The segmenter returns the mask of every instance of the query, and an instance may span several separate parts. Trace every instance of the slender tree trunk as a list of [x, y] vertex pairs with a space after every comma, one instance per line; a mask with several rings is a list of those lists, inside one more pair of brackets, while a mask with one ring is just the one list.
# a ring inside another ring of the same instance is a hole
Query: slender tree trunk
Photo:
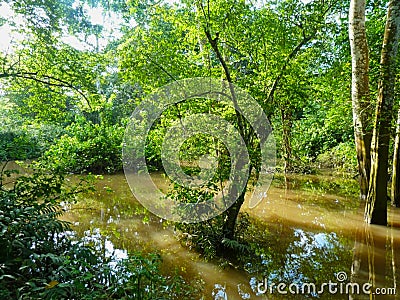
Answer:
[[[243, 118], [239, 112], [236, 96], [236, 93], [232, 84], [232, 80], [229, 68], [218, 46], [219, 38], [217, 33], [216, 38], [212, 38], [210, 31], [205, 27], [205, 34], [221, 65], [229, 85], [232, 100], [236, 115], [236, 119], [238, 124], [238, 129], [240, 134], [243, 138], [247, 146], [250, 140], [250, 133], [246, 132]], [[247, 189], [248, 178], [244, 184], [244, 189], [238, 198], [232, 206], [228, 208], [226, 212], [226, 216], [227, 216], [223, 225], [223, 234], [225, 238], [232, 239], [234, 238], [235, 229], [238, 215], [241, 207], [244, 201], [245, 194]], [[234, 178], [232, 185], [232, 195], [236, 195], [237, 182]], [[238, 169], [241, 169], [242, 166], [238, 165]], [[249, 172], [251, 174], [252, 167]], [[238, 177], [238, 181], [242, 180]]]
[[392, 174], [391, 193], [392, 205], [397, 206], [395, 207], [400, 207], [400, 108], [398, 111], [396, 130], [395, 135], [394, 152], [393, 159]]
[[284, 156], [284, 171], [285, 175], [289, 172], [291, 171], [292, 152], [291, 143], [292, 117], [291, 114], [288, 110], [289, 109], [282, 108], [281, 110], [282, 132], [282, 144]]
[[367, 202], [365, 210], [365, 218], [367, 222], [372, 224], [387, 225], [387, 192], [388, 170], [388, 160], [391, 124], [393, 116], [394, 87], [396, 74], [396, 57], [398, 50], [398, 42], [400, 30], [400, 0], [391, 0], [389, 3], [384, 37], [381, 56], [381, 69], [380, 80], [378, 88], [378, 97], [372, 142], [371, 147], [371, 172]]
[[371, 119], [370, 112], [369, 74], [368, 76], [369, 62], [368, 46], [367, 42], [365, 24], [365, 0], [351, 0], [349, 16], [349, 34], [352, 62], [352, 88], [351, 93], [352, 99], [353, 119], [355, 142], [360, 180], [360, 197], [363, 201], [367, 198], [370, 173], [370, 147], [372, 132], [370, 125]]

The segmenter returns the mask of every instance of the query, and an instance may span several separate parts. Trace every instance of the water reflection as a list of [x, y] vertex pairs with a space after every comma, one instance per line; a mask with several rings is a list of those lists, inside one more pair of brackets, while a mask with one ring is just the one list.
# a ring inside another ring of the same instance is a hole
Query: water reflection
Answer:
[[398, 299], [399, 295], [393, 295], [397, 288], [399, 283], [400, 267], [399, 253], [400, 247], [400, 230], [397, 226], [397, 220], [399, 216], [399, 210], [395, 208], [391, 208], [389, 215], [390, 227], [374, 226], [360, 226], [356, 233], [353, 255], [351, 281], [360, 284], [367, 282], [371, 283], [374, 294], [369, 296], [365, 295], [360, 295], [352, 297], [351, 299]]
[[[372, 283], [377, 287], [393, 287], [398, 285], [400, 256], [400, 215], [398, 209], [392, 209], [390, 213], [392, 228], [365, 226], [362, 217], [362, 207], [355, 198], [322, 194], [289, 189], [276, 185], [269, 190], [268, 199], [254, 209], [249, 209], [245, 202], [243, 211], [249, 214], [252, 219], [247, 238], [252, 244], [251, 253], [245, 256], [244, 271], [228, 263], [221, 267], [217, 263], [205, 261], [197, 254], [180, 244], [171, 225], [146, 211], [133, 197], [123, 175], [106, 176], [97, 183], [97, 192], [84, 196], [78, 204], [73, 206], [64, 217], [75, 224], [74, 228], [79, 235], [102, 241], [105, 251], [122, 257], [127, 254], [126, 250], [133, 251], [138, 250], [148, 252], [158, 251], [163, 257], [162, 271], [171, 274], [176, 270], [189, 281], [201, 280], [204, 284], [203, 295], [199, 295], [199, 299], [303, 299], [308, 298], [331, 299], [350, 299], [346, 294], [312, 293], [299, 295], [263, 294], [258, 292], [257, 284], [265, 280], [269, 284], [282, 282], [288, 284], [313, 283], [317, 286], [330, 281], [335, 281], [338, 273], [343, 272], [348, 276], [347, 282]], [[394, 296], [357, 295], [351, 299], [398, 299]], [[154, 178], [162, 189], [166, 188], [167, 182], [162, 176], [153, 173]]]
[[94, 228], [84, 231], [84, 235], [80, 241], [84, 244], [82, 245], [91, 246], [99, 253], [103, 253], [103, 260], [107, 259], [111, 259], [115, 263], [124, 259], [128, 258], [128, 250], [116, 249], [113, 243], [105, 236], [101, 234], [100, 228]]

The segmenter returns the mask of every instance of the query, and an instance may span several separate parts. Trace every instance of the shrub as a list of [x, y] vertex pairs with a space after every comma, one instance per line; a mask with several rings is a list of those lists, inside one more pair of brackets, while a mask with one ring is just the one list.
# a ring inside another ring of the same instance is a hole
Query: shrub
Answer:
[[21, 160], [32, 159], [40, 157], [50, 146], [62, 133], [62, 128], [57, 126], [45, 125], [40, 125], [30, 126], [27, 125], [16, 128], [6, 128], [0, 129], [0, 161]]
[[197, 223], [179, 223], [175, 224], [175, 228], [179, 231], [179, 238], [182, 244], [190, 249], [193, 249], [204, 256], [205, 259], [215, 259], [219, 257], [229, 258], [231, 260], [235, 260], [239, 259], [249, 251], [249, 247], [245, 237], [246, 232], [250, 224], [249, 218], [246, 213], [240, 213], [238, 219], [236, 227], [235, 238], [231, 239], [224, 237], [223, 230], [224, 214], [215, 217], [209, 220]]
[[124, 128], [115, 125], [111, 126], [90, 123], [74, 123], [66, 128], [67, 133], [62, 136], [55, 144], [51, 146], [49, 150], [45, 152], [42, 161], [54, 169], [59, 169], [65, 172], [74, 173], [88, 173], [90, 172], [99, 174], [106, 173], [114, 173], [122, 170], [122, 166], [121, 151]]
[[23, 160], [40, 156], [40, 149], [37, 141], [34, 136], [23, 130], [13, 130], [15, 131], [7, 130], [2, 130], [0, 133], [0, 160], [4, 161], [11, 160]]
[[62, 263], [64, 254], [71, 244], [61, 233], [69, 229], [69, 224], [57, 218], [63, 213], [58, 203], [71, 197], [80, 190], [73, 188], [62, 187], [64, 177], [61, 173], [49, 174], [39, 169], [29, 176], [20, 176], [13, 182], [12, 188], [6, 188], [5, 177], [11, 177], [13, 171], [3, 171], [0, 175], [0, 242], [1, 246], [0, 251], [0, 294], [5, 298], [20, 298], [22, 294], [38, 291], [40, 286], [50, 281], [51, 274]]
[[355, 147], [353, 143], [341, 143], [336, 146], [326, 151], [318, 156], [316, 161], [321, 167], [326, 168], [334, 168], [343, 171], [353, 173], [357, 173], [357, 161]]

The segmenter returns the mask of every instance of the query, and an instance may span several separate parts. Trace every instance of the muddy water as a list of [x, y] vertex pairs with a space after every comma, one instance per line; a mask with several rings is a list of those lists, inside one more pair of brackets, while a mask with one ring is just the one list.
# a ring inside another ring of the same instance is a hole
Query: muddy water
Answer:
[[[365, 283], [370, 283], [379, 288], [379, 292], [393, 293], [388, 289], [400, 284], [400, 210], [392, 208], [390, 212], [390, 220], [392, 227], [365, 226], [362, 217], [362, 206], [355, 198], [338, 196], [316, 192], [308, 192], [287, 188], [279, 184], [274, 184], [268, 193], [268, 198], [254, 209], [249, 209], [246, 202], [242, 210], [250, 215], [252, 223], [248, 238], [256, 246], [243, 271], [231, 265], [205, 261], [196, 253], [181, 245], [177, 238], [172, 225], [147, 212], [133, 197], [123, 174], [107, 176], [97, 182], [97, 192], [83, 196], [78, 203], [70, 208], [65, 218], [73, 223], [79, 235], [92, 239], [102, 240], [108, 251], [118, 256], [126, 256], [127, 251], [159, 252], [163, 259], [163, 272], [172, 274], [176, 270], [191, 282], [200, 282], [204, 286], [203, 295], [199, 295], [198, 299], [305, 299], [310, 298], [333, 299], [349, 299], [345, 289], [350, 289], [349, 282], [360, 288], [359, 295], [353, 295], [351, 299], [399, 299], [394, 296], [368, 295], [362, 292], [363, 287], [369, 290]], [[160, 187], [166, 188], [167, 183], [160, 174], [152, 174]], [[279, 283], [286, 286], [286, 294], [281, 293], [277, 288]], [[315, 284], [315, 291], [309, 290], [307, 284]], [[297, 294], [292, 294], [288, 288], [291, 283], [291, 290]], [[328, 283], [332, 285], [330, 292]]]

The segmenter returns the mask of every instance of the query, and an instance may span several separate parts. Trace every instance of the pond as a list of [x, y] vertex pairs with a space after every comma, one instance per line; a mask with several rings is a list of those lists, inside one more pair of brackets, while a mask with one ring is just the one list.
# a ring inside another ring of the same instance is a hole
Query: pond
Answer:
[[[206, 260], [180, 242], [172, 224], [147, 212], [133, 196], [123, 174], [105, 176], [96, 182], [97, 191], [90, 194], [82, 195], [78, 203], [69, 207], [64, 219], [71, 221], [78, 235], [103, 245], [105, 251], [118, 258], [126, 257], [128, 251], [159, 252], [163, 258], [162, 271], [166, 274], [180, 273], [190, 284], [201, 284], [204, 292], [197, 299], [303, 299], [307, 298], [328, 299], [349, 299], [347, 292], [352, 291], [356, 293], [351, 299], [397, 299], [392, 290], [400, 283], [400, 210], [395, 208], [390, 208], [390, 226], [386, 228], [377, 226], [365, 226], [363, 219], [363, 205], [355, 197], [326, 194], [322, 186], [322, 178], [325, 182], [332, 182], [336, 179], [329, 175], [314, 175], [292, 176], [286, 183], [275, 179], [269, 191], [267, 199], [252, 210], [244, 203], [242, 210], [247, 213], [251, 221], [250, 239], [257, 248], [242, 269], [233, 264]], [[168, 184], [159, 173], [151, 175], [160, 187]], [[300, 181], [310, 188], [305, 190], [297, 185]], [[367, 295], [371, 291], [377, 295]], [[367, 286], [370, 282], [374, 287]]]

